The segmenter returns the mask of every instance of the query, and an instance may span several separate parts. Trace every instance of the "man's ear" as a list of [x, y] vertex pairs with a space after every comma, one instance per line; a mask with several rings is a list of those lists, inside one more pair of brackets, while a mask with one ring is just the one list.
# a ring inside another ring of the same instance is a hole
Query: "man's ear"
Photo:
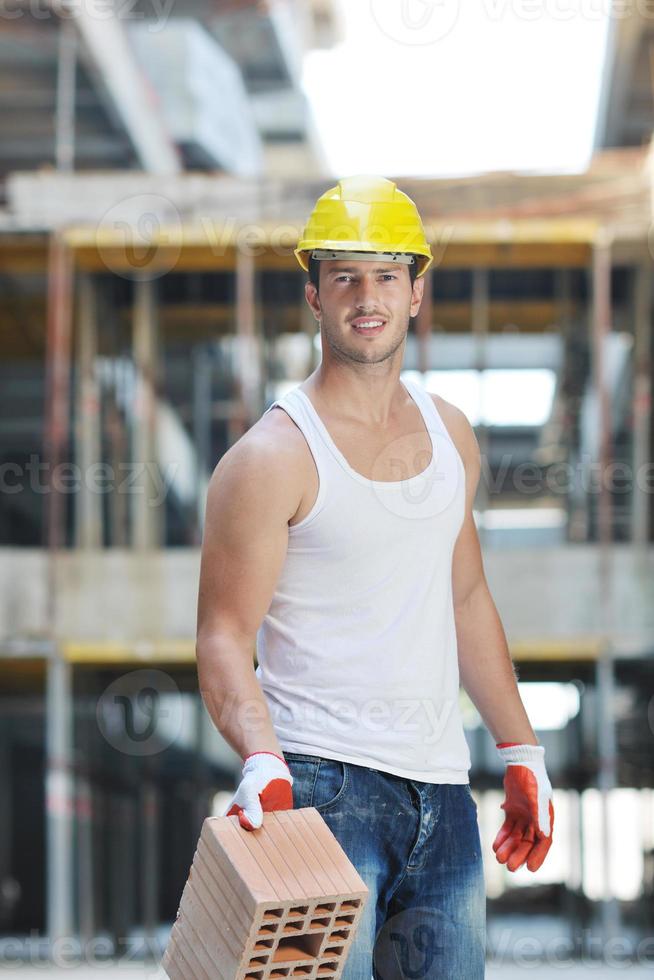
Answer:
[[305, 285], [305, 298], [315, 317], [318, 322], [320, 321], [321, 313], [321, 306], [318, 291], [313, 283], [309, 281]]
[[425, 283], [425, 279], [423, 275], [421, 278], [416, 278], [413, 284], [410, 311], [410, 316], [412, 317], [416, 316], [419, 310], [424, 293]]

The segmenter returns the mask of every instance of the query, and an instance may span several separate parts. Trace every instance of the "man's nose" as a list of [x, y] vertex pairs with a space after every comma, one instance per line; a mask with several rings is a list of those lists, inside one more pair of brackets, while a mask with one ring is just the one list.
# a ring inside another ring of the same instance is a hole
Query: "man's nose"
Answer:
[[366, 276], [362, 276], [359, 282], [356, 293], [355, 301], [357, 308], [363, 309], [373, 307], [376, 303], [375, 283]]

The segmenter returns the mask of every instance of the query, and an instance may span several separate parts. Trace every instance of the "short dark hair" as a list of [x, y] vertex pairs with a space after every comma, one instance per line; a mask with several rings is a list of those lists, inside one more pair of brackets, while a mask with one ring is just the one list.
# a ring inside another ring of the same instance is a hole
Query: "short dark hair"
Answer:
[[[308, 272], [310, 281], [315, 287], [318, 292], [319, 290], [319, 269], [321, 261], [314, 258], [310, 254], [308, 263], [309, 267]], [[409, 267], [410, 281], [412, 287], [417, 276], [417, 257], [414, 255], [414, 261]]]

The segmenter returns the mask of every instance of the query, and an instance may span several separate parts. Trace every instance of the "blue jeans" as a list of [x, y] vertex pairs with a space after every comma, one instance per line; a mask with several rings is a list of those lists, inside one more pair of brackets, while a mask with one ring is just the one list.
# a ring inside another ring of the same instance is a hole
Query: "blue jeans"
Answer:
[[363, 766], [299, 753], [283, 752], [294, 780], [292, 789], [295, 808], [316, 807], [370, 891], [340, 980], [457, 980], [481, 980], [484, 976], [486, 929], [486, 897], [476, 805], [468, 784], [435, 784], [410, 780]]

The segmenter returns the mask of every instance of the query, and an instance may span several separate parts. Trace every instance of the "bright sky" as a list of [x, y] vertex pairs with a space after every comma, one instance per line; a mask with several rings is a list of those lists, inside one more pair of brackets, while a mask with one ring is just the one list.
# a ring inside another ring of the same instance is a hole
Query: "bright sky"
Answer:
[[502, 169], [548, 173], [584, 171], [591, 153], [611, 0], [348, 0], [340, 3], [346, 27], [345, 42], [330, 50], [313, 52], [305, 59], [304, 86], [312, 106], [329, 165], [334, 175], [374, 173], [390, 176], [462, 175]]

